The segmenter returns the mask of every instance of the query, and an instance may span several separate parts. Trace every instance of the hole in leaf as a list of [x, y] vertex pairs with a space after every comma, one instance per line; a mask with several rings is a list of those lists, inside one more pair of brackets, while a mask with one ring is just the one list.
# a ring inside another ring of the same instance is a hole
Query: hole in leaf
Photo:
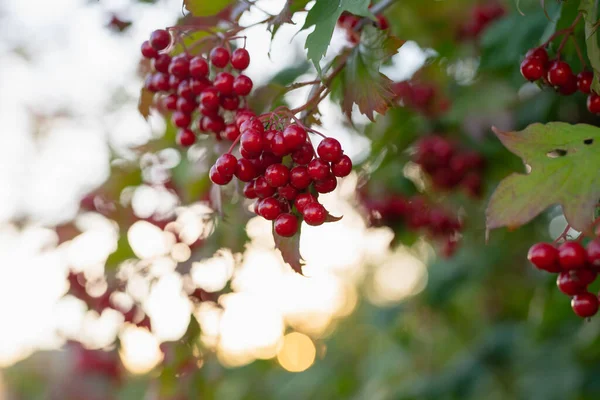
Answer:
[[593, 144], [594, 140], [594, 139], [591, 138], [589, 139], [584, 140], [584, 144], [586, 145], [590, 145]]
[[561, 157], [567, 155], [567, 151], [563, 149], [556, 149], [546, 153], [547, 157], [552, 158], [556, 158]]

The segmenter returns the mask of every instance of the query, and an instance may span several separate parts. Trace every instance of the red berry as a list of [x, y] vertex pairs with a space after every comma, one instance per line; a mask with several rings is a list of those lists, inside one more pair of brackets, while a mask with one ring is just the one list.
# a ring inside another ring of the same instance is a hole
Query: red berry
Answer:
[[188, 80], [182, 80], [177, 88], [177, 92], [178, 96], [190, 99], [190, 100], [195, 99], [195, 96], [191, 88], [190, 83]]
[[305, 142], [296, 150], [292, 154], [292, 160], [297, 164], [301, 165], [305, 165], [309, 163], [313, 159], [314, 155], [314, 150], [312, 146], [309, 142]]
[[158, 56], [158, 51], [151, 46], [149, 41], [144, 41], [141, 46], [141, 51], [142, 55], [146, 58], [154, 58]]
[[239, 99], [237, 96], [233, 95], [221, 95], [220, 98], [220, 102], [221, 106], [223, 109], [231, 111], [235, 111], [239, 106]]
[[263, 152], [261, 155], [260, 159], [263, 170], [266, 170], [266, 168], [274, 164], [280, 164], [282, 160], [282, 158], [281, 157], [269, 152]]
[[560, 270], [558, 262], [558, 251], [552, 244], [546, 243], [537, 243], [532, 246], [529, 250], [528, 255], [528, 260], [535, 266], [539, 269], [551, 272], [559, 272]]
[[171, 61], [171, 57], [167, 54], [159, 54], [153, 61], [153, 66], [155, 70], [159, 72], [168, 73], [169, 66]]
[[250, 56], [247, 50], [243, 48], [237, 48], [232, 54], [231, 59], [231, 63], [234, 68], [238, 70], [242, 70], [246, 69], [249, 65], [250, 61]]
[[254, 181], [248, 181], [244, 186], [243, 191], [244, 197], [248, 198], [249, 199], [253, 199], [257, 198], [257, 196], [254, 187]]
[[248, 182], [255, 178], [258, 175], [257, 170], [253, 163], [249, 160], [244, 158], [240, 158], [237, 163], [235, 170], [235, 175], [239, 180], [244, 182]]
[[322, 180], [330, 176], [331, 172], [329, 164], [318, 157], [317, 159], [314, 159], [308, 164], [307, 169], [309, 176], [314, 180]]
[[189, 86], [194, 96], [198, 96], [199, 95], [207, 88], [211, 86], [211, 82], [208, 79], [204, 78], [191, 78], [189, 81]]
[[566, 242], [559, 246], [558, 251], [558, 258], [562, 269], [567, 270], [584, 268], [586, 263], [586, 259], [587, 255], [585, 250], [582, 245], [577, 242]]
[[243, 111], [238, 110], [235, 117], [235, 123], [236, 127], [240, 128], [243, 123], [251, 119], [254, 119], [256, 116], [253, 112], [245, 110]]
[[294, 204], [297, 210], [301, 213], [303, 213], [304, 208], [309, 204], [314, 202], [318, 202], [315, 196], [309, 193], [302, 193], [297, 195]]
[[169, 73], [182, 78], [186, 78], [189, 74], [189, 58], [185, 55], [179, 55], [174, 57], [171, 62], [169, 66]]
[[583, 318], [591, 317], [597, 313], [599, 305], [597, 296], [593, 294], [588, 292], [584, 292], [576, 295], [572, 298], [571, 303], [572, 308], [576, 315]]
[[198, 78], [204, 78], [208, 76], [209, 72], [209, 67], [207, 61], [201, 57], [196, 56], [191, 59], [189, 65], [189, 73], [191, 77]]
[[309, 225], [313, 226], [317, 226], [322, 225], [325, 221], [328, 214], [324, 207], [320, 203], [314, 202], [309, 204], [304, 207], [302, 212], [305, 222]]
[[591, 86], [593, 79], [593, 73], [590, 71], [581, 71], [577, 76], [577, 86], [578, 88], [582, 93], [589, 94], [591, 93]]
[[153, 75], [152, 79], [152, 83], [157, 90], [160, 91], [168, 91], [170, 87], [169, 83], [169, 79], [167, 74], [159, 72], [158, 72]]
[[218, 91], [223, 94], [230, 94], [233, 92], [233, 88], [234, 76], [227, 72], [219, 72], [215, 77], [213, 84]]
[[283, 157], [289, 153], [285, 140], [281, 132], [277, 132], [273, 137], [271, 141], [270, 142], [270, 149], [275, 155]]
[[588, 243], [586, 251], [587, 251], [587, 259], [589, 263], [593, 266], [597, 267], [600, 266], [600, 239], [596, 238]]
[[173, 111], [177, 109], [177, 102], [178, 98], [176, 94], [170, 94], [163, 98], [163, 106], [167, 109]]
[[223, 175], [218, 172], [216, 168], [217, 167], [213, 165], [210, 170], [209, 172], [209, 176], [212, 182], [218, 185], [225, 185], [231, 181], [233, 177], [232, 175]]
[[193, 131], [187, 128], [181, 128], [183, 129], [179, 129], [176, 136], [176, 140], [179, 145], [184, 147], [188, 147], [194, 144], [196, 139], [196, 137]]
[[240, 139], [240, 143], [242, 148], [251, 153], [258, 154], [262, 152], [263, 148], [263, 140], [262, 135], [260, 132], [253, 129], [247, 129], [242, 135]]
[[200, 103], [208, 109], [216, 109], [219, 107], [220, 103], [219, 95], [217, 89], [213, 87], [209, 87], [204, 90], [200, 95]]
[[283, 133], [283, 137], [285, 141], [286, 148], [290, 151], [295, 150], [307, 141], [307, 134], [305, 129], [295, 124], [291, 124], [284, 129]]
[[244, 75], [238, 75], [234, 80], [233, 85], [233, 89], [237, 95], [242, 96], [247, 96], [251, 92], [253, 85], [252, 79]]
[[287, 213], [279, 215], [276, 219], [274, 223], [274, 230], [279, 236], [288, 237], [294, 236], [294, 235], [298, 230], [298, 219], [294, 215]]
[[212, 49], [210, 53], [210, 57], [211, 63], [215, 66], [219, 68], [223, 68], [229, 63], [230, 55], [229, 51], [222, 47], [217, 47]]
[[343, 154], [341, 144], [336, 139], [332, 138], [324, 138], [319, 144], [317, 148], [317, 152], [320, 158], [327, 162], [337, 162], [341, 158]]
[[224, 133], [224, 137], [229, 140], [231, 141], [235, 141], [239, 135], [239, 131], [235, 124], [227, 124], [225, 128]]
[[272, 196], [275, 192], [275, 188], [274, 188], [268, 184], [266, 180], [263, 176], [259, 176], [255, 181], [254, 188], [256, 193], [259, 198], [266, 198]]
[[333, 191], [337, 186], [337, 179], [332, 175], [331, 175], [326, 178], [322, 180], [315, 181], [314, 183], [314, 187], [317, 192], [322, 193], [329, 193]]
[[298, 194], [298, 190], [289, 184], [280, 187], [278, 187], [278, 193], [280, 197], [285, 199], [291, 202], [295, 200], [295, 199]]
[[237, 158], [233, 155], [229, 153], [225, 153], [220, 156], [215, 162], [215, 166], [218, 172], [223, 175], [232, 175], [236, 172], [237, 162]]
[[572, 71], [570, 67], [567, 63], [563, 61], [555, 60], [550, 63], [547, 74], [547, 79], [551, 86], [562, 86], [566, 84], [568, 80], [570, 75], [572, 75]]
[[211, 116], [205, 115], [200, 121], [200, 126], [202, 131], [209, 132], [218, 133], [222, 132], [225, 128], [225, 123], [223, 118], [219, 115], [214, 116], [210, 115]]
[[590, 112], [594, 114], [600, 114], [600, 95], [593, 93], [592, 93], [588, 96], [587, 101], [587, 107]]
[[574, 275], [572, 275], [570, 271], [565, 271], [567, 272], [562, 272], [558, 275], [556, 283], [559, 290], [563, 293], [569, 296], [573, 296], [586, 290], [586, 285], [582, 284], [578, 278]]
[[270, 185], [276, 188], [280, 187], [288, 183], [289, 177], [289, 169], [282, 164], [274, 164], [269, 166], [268, 166], [264, 174], [265, 178]]
[[310, 184], [312, 180], [308, 172], [307, 167], [303, 166], [296, 166], [291, 169], [290, 174], [290, 183], [296, 188], [301, 190], [307, 188]]
[[261, 200], [258, 206], [258, 214], [264, 218], [268, 220], [275, 220], [282, 212], [280, 203], [274, 197], [268, 197]]
[[259, 164], [260, 164], [260, 160], [259, 159], [261, 154], [260, 152], [254, 153], [249, 151], [243, 147], [240, 147], [239, 151], [240, 151], [241, 156], [246, 159], [255, 161]]
[[587, 269], [582, 269], [570, 271], [570, 273], [578, 279], [581, 283], [581, 284], [586, 286], [594, 282], [597, 276], [597, 272], [593, 270], [589, 269], [585, 268]]
[[572, 74], [570, 74], [566, 83], [558, 88], [559, 93], [563, 95], [568, 96], [573, 94], [578, 91], [576, 90], [578, 89], [576, 76]]
[[177, 100], [176, 105], [176, 109], [187, 114], [191, 114], [195, 109], [197, 105], [194, 100], [190, 100], [187, 98], [183, 97], [179, 97]]
[[163, 50], [168, 47], [171, 41], [171, 37], [167, 30], [159, 29], [152, 32], [150, 38], [149, 43], [154, 49], [159, 51]]
[[179, 86], [183, 80], [183, 79], [173, 75], [170, 75], [169, 78], [169, 86], [171, 90], [176, 91], [177, 91]]
[[352, 163], [350, 159], [347, 155], [343, 155], [337, 162], [331, 164], [331, 169], [334, 175], [338, 177], [344, 177], [349, 175], [352, 170]]
[[380, 14], [381, 15], [377, 15], [377, 24], [380, 30], [385, 30], [389, 28], [389, 23], [386, 17]]
[[534, 48], [529, 50], [526, 54], [525, 58], [528, 59], [537, 59], [542, 61], [544, 66], [545, 66], [548, 61], [548, 55], [546, 50], [542, 47], [537, 47], [539, 48]]
[[190, 115], [182, 112], [181, 111], [177, 111], [172, 114], [171, 119], [172, 123], [177, 127], [182, 128], [186, 128], [190, 125], [191, 119]]
[[263, 132], [264, 134], [264, 127], [262, 122], [257, 118], [250, 118], [245, 121], [241, 124], [239, 128], [241, 133], [243, 133], [247, 130], [252, 129], [257, 131], [262, 134]]

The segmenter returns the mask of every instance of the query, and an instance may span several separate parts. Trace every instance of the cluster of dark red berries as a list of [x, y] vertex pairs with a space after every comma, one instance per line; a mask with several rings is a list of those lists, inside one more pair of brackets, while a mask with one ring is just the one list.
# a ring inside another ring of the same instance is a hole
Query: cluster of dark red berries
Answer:
[[416, 145], [416, 152], [414, 156], [414, 161], [431, 177], [431, 181], [434, 188], [442, 191], [454, 189], [458, 187], [464, 188], [469, 196], [476, 198], [480, 197], [482, 193], [482, 178], [481, 174], [485, 166], [485, 161], [483, 157], [476, 152], [463, 150], [456, 147], [455, 144], [446, 138], [438, 135], [431, 135], [420, 140]]
[[210, 178], [215, 184], [224, 185], [230, 182], [234, 176], [245, 184], [243, 191], [244, 196], [249, 199], [257, 199], [254, 208], [255, 213], [268, 220], [274, 221], [274, 230], [280, 236], [289, 237], [297, 233], [301, 218], [309, 225], [318, 226], [331, 219], [328, 212], [318, 201], [318, 194], [332, 192], [337, 186], [337, 178], [349, 175], [352, 169], [352, 163], [349, 157], [345, 155], [339, 142], [333, 138], [324, 138], [317, 147], [317, 159], [306, 130], [298, 124], [288, 124], [284, 126], [277, 124], [271, 124], [266, 128], [258, 117], [247, 111], [238, 114], [235, 122], [241, 133], [240, 139], [239, 158], [229, 152], [220, 156], [210, 170]]
[[525, 58], [520, 65], [521, 72], [524, 78], [532, 82], [538, 82], [542, 85], [552, 87], [559, 93], [566, 96], [571, 95], [579, 91], [588, 95], [587, 102], [587, 107], [590, 112], [596, 114], [600, 114], [600, 96], [592, 92], [591, 88], [593, 77], [593, 73], [588, 70], [581, 71], [576, 76], [568, 63], [559, 59], [550, 60], [546, 49], [542, 47], [538, 47], [528, 51]]
[[411, 231], [423, 231], [431, 238], [444, 240], [443, 255], [449, 258], [457, 248], [459, 234], [463, 227], [462, 222], [456, 217], [451, 215], [444, 209], [430, 203], [422, 196], [407, 197], [400, 195], [393, 195], [379, 199], [368, 197], [363, 200], [368, 212], [369, 222], [375, 226], [388, 226], [393, 228], [399, 224], [403, 224]]
[[[341, 28], [345, 30], [348, 41], [356, 45], [360, 40], [360, 32], [355, 29], [362, 17], [352, 14], [348, 12], [343, 12], [337, 21], [337, 25]], [[389, 23], [386, 17], [380, 14], [376, 16], [376, 21], [375, 25], [381, 30], [387, 30], [389, 27]]]
[[591, 317], [597, 313], [599, 308], [599, 297], [588, 290], [588, 286], [595, 280], [600, 269], [600, 239], [594, 239], [588, 243], [586, 247], [575, 241], [567, 241], [557, 247], [548, 243], [537, 243], [530, 248], [528, 254], [529, 261], [538, 269], [552, 273], [558, 273], [557, 284], [559, 290], [572, 298], [571, 305], [575, 314], [583, 318]]
[[83, 274], [70, 272], [68, 276], [68, 281], [70, 285], [69, 294], [83, 301], [88, 305], [89, 309], [96, 311], [100, 314], [106, 309], [110, 308], [122, 313], [126, 322], [132, 323], [139, 327], [143, 327], [151, 331], [151, 325], [149, 317], [136, 305], [134, 305], [128, 310], [123, 310], [111, 301], [112, 290], [107, 289], [104, 294], [99, 297], [93, 297], [87, 293], [85, 286], [86, 286], [86, 280]]
[[231, 53], [226, 47], [214, 47], [206, 57], [201, 55], [191, 56], [185, 53], [173, 56], [161, 51], [169, 48], [172, 40], [168, 30], [156, 30], [151, 35], [150, 39], [142, 44], [141, 51], [144, 57], [152, 60], [153, 73], [149, 74], [145, 82], [145, 89], [162, 95], [159, 100], [163, 109], [172, 112], [171, 121], [178, 128], [177, 141], [182, 146], [191, 146], [196, 140], [196, 132], [205, 133], [214, 133], [219, 140], [223, 136], [233, 142], [240, 133], [235, 124], [231, 123], [243, 100], [252, 91], [253, 81], [245, 75], [235, 73], [247, 68], [250, 62], [249, 53], [243, 48], [239, 48]]
[[469, 20], [462, 24], [459, 29], [459, 38], [464, 40], [469, 39], [476, 39], [486, 28], [489, 24], [505, 15], [506, 11], [503, 5], [497, 2], [492, 2], [488, 4], [478, 5], [472, 8]]
[[424, 115], [433, 117], [445, 113], [450, 107], [450, 100], [439, 93], [439, 91], [436, 86], [430, 83], [421, 83], [413, 81], [403, 81], [395, 83], [392, 87], [395, 95], [395, 100], [404, 106], [414, 110]]

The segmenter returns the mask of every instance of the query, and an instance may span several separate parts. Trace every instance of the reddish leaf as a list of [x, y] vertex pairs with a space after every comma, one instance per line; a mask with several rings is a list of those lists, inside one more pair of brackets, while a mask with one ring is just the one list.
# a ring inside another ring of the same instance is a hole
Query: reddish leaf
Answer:
[[300, 254], [299, 248], [300, 240], [300, 230], [292, 237], [283, 237], [277, 234], [273, 231], [273, 235], [275, 243], [275, 247], [280, 251], [283, 259], [286, 263], [290, 265], [293, 270], [298, 274], [303, 275], [302, 271], [302, 267], [304, 262]]
[[151, 107], [153, 103], [154, 94], [148, 90], [142, 87], [138, 104], [138, 109], [141, 115], [147, 120], [149, 116]]
[[335, 222], [339, 221], [344, 217], [342, 216], [337, 217], [332, 215], [328, 213], [327, 217], [326, 218], [325, 222]]

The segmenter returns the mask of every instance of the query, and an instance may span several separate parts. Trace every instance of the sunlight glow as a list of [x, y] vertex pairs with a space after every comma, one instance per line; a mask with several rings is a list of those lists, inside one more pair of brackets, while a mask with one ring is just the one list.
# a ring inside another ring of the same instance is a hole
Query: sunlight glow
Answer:
[[149, 372], [163, 360], [163, 354], [159, 347], [159, 343], [154, 335], [144, 328], [138, 328], [132, 325], [127, 325], [119, 336], [121, 343], [119, 354], [124, 366], [132, 373], [137, 374], [143, 374]]
[[285, 336], [283, 340], [283, 344], [277, 356], [277, 359], [283, 368], [290, 372], [301, 372], [306, 370], [314, 363], [316, 355], [316, 349], [314, 344], [308, 336], [298, 332], [293, 332]]

